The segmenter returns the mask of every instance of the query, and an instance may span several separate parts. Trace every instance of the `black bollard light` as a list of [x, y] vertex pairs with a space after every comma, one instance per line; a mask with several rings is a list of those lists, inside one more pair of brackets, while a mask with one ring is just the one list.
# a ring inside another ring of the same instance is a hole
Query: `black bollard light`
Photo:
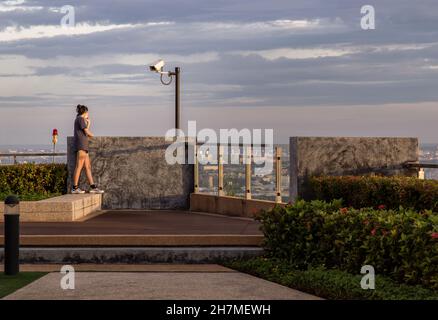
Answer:
[[4, 273], [7, 275], [15, 275], [19, 273], [19, 215], [20, 209], [18, 196], [10, 195], [5, 199], [4, 222]]

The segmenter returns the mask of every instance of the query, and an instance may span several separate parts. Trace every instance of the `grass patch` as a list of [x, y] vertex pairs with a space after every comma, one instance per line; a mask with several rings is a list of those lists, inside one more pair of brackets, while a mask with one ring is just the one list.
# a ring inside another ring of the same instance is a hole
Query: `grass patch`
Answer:
[[[33, 193], [29, 194], [26, 194], [18, 195], [20, 201], [37, 201], [46, 199], [62, 195], [61, 193]], [[0, 193], [0, 201], [4, 201], [9, 194], [4, 193]]]
[[7, 276], [3, 274], [5, 273], [0, 273], [0, 298], [4, 297], [27, 285], [36, 280], [47, 274], [48, 273], [42, 272], [22, 272], [17, 275], [13, 276]]
[[377, 275], [375, 282], [376, 290], [365, 290], [360, 287], [360, 282], [363, 275], [354, 275], [344, 271], [336, 270], [315, 269], [301, 270], [293, 269], [287, 262], [258, 257], [248, 260], [237, 260], [225, 263], [227, 267], [259, 277], [282, 285], [327, 299], [336, 300], [438, 300], [438, 291], [427, 289], [418, 285], [414, 286], [397, 283], [387, 277]]

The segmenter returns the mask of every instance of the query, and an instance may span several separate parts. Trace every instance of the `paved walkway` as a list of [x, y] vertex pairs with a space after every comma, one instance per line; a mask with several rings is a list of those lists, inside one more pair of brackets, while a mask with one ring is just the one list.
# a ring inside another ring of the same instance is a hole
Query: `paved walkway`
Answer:
[[[3, 299], [9, 300], [30, 299], [47, 299], [51, 300], [68, 299], [128, 299], [132, 300], [155, 299], [190, 299], [199, 300], [204, 299], [223, 300], [234, 299], [238, 300], [242, 299], [255, 300], [263, 299], [274, 300], [280, 299], [301, 300], [311, 300], [320, 298], [261, 279], [216, 265], [207, 265], [203, 266], [197, 265], [184, 265], [136, 266], [118, 266], [120, 272], [114, 272], [114, 266], [81, 266], [82, 270], [103, 270], [96, 272], [75, 272], [75, 290], [61, 290], [60, 281], [63, 275], [57, 272], [52, 272]], [[46, 270], [51, 270], [46, 265]]]
[[[76, 272], [234, 272], [236, 271], [217, 264], [86, 264], [85, 263], [73, 265]], [[20, 272], [59, 272], [64, 265], [59, 264], [20, 264]], [[1, 263], [0, 268], [0, 272], [4, 272], [4, 267]]]

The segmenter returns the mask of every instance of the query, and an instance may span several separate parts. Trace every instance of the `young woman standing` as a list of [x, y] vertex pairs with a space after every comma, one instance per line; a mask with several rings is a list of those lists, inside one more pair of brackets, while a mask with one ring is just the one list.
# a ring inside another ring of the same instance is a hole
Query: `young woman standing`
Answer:
[[73, 146], [76, 153], [76, 165], [73, 178], [73, 187], [71, 193], [74, 194], [81, 194], [86, 192], [80, 189], [78, 185], [81, 172], [84, 167], [88, 181], [90, 185], [89, 193], [103, 193], [105, 192], [97, 187], [93, 180], [91, 169], [91, 164], [89, 156], [88, 141], [89, 138], [93, 137], [90, 127], [91, 122], [89, 118], [88, 109], [85, 105], [80, 105], [76, 106], [77, 116], [74, 123], [74, 133]]

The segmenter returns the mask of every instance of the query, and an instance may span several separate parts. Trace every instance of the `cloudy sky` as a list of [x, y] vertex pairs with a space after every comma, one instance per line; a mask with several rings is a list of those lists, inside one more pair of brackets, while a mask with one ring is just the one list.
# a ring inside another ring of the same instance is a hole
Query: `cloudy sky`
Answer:
[[[80, 103], [90, 107], [94, 130], [97, 135], [120, 135], [129, 136], [162, 135], [173, 125], [173, 87], [161, 85], [158, 76], [148, 71], [146, 66], [158, 58], [166, 59], [168, 69], [179, 65], [182, 69], [182, 121], [196, 120], [199, 128], [273, 128], [277, 142], [284, 142], [292, 135], [355, 136], [418, 136], [422, 142], [438, 142], [438, 2], [434, 0], [244, 0], [180, 0], [176, 1], [158, 0], [147, 1], [133, 0], [55, 1], [9, 0], [0, 2], [0, 144], [49, 144], [51, 128], [58, 128], [62, 139], [71, 134], [75, 113], [74, 106]], [[360, 9], [363, 5], [373, 5], [376, 12], [376, 30], [362, 30]], [[72, 5], [75, 10], [75, 27], [60, 26], [63, 5]]]

